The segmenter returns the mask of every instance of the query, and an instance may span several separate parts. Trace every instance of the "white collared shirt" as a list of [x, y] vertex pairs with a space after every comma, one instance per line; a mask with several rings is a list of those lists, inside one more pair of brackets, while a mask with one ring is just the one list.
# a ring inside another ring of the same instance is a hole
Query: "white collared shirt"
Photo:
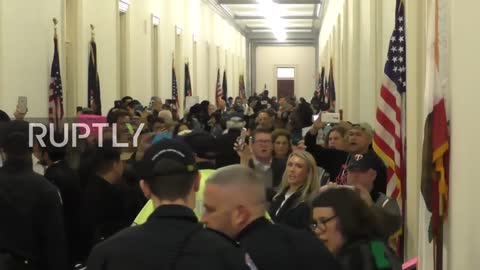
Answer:
[[271, 167], [271, 160], [268, 165], [264, 164], [257, 160], [258, 159], [253, 158], [253, 162], [255, 167], [258, 168], [259, 168], [264, 171], [268, 171]]

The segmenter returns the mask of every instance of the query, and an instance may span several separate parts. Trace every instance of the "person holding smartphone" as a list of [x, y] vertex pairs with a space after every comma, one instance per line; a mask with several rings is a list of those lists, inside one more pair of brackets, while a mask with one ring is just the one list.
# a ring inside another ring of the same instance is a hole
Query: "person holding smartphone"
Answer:
[[235, 149], [240, 158], [240, 164], [245, 165], [253, 169], [261, 178], [265, 180], [265, 184], [267, 192], [267, 197], [268, 201], [271, 201], [273, 197], [277, 192], [278, 187], [282, 181], [282, 177], [286, 167], [286, 159], [278, 159], [273, 156], [273, 143], [272, 132], [267, 129], [256, 129], [251, 135], [248, 146], [235, 144]]

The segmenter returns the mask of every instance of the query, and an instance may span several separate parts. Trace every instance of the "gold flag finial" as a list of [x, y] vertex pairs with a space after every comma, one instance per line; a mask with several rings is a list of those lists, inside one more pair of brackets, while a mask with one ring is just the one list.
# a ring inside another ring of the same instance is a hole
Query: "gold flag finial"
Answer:
[[54, 24], [54, 37], [57, 38], [57, 28], [58, 20], [56, 18], [52, 18], [54, 19], [52, 20]]
[[93, 24], [90, 24], [91, 34], [91, 40], [94, 41], [95, 37], [95, 28]]

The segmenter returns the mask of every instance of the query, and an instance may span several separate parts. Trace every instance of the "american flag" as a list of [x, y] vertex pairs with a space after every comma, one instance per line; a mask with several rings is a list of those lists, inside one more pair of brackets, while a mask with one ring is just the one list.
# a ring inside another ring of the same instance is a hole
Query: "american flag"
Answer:
[[51, 69], [51, 79], [49, 87], [49, 122], [53, 123], [56, 131], [62, 131], [62, 122], [64, 114], [63, 101], [63, 97], [61, 77], [60, 68], [58, 48], [58, 41], [56, 37], [54, 39], [54, 54]]
[[373, 146], [375, 151], [383, 160], [387, 166], [387, 195], [397, 200], [399, 206], [403, 208], [404, 186], [404, 147], [405, 123], [404, 119], [405, 113], [406, 75], [406, 50], [404, 5], [403, 0], [397, 0], [396, 5], [395, 28], [391, 37], [387, 59], [384, 70], [384, 77], [376, 114], [375, 132]]
[[325, 68], [323, 67], [322, 66], [321, 73], [319, 75], [318, 83], [316, 91], [319, 97], [323, 94], [323, 90], [324, 86], [323, 84], [325, 72]]
[[173, 98], [176, 102], [176, 108], [172, 108], [173, 113], [176, 114], [173, 116], [177, 118], [175, 119], [178, 119], [179, 99], [178, 94], [178, 89], [176, 77], [175, 68], [174, 63], [172, 63], [172, 100]]
[[223, 92], [222, 86], [220, 80], [220, 69], [217, 70], [217, 75], [216, 92], [216, 104], [217, 108], [219, 106], [219, 102], [222, 98]]

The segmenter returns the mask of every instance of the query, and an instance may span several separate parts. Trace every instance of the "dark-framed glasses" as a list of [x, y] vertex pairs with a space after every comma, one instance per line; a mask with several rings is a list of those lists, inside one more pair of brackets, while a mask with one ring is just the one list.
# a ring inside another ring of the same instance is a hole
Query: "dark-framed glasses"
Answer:
[[317, 221], [312, 221], [312, 223], [310, 225], [311, 230], [314, 231], [317, 229], [324, 231], [326, 228], [327, 223], [336, 218], [338, 216], [334, 215], [330, 217], [325, 219], [321, 219]]

